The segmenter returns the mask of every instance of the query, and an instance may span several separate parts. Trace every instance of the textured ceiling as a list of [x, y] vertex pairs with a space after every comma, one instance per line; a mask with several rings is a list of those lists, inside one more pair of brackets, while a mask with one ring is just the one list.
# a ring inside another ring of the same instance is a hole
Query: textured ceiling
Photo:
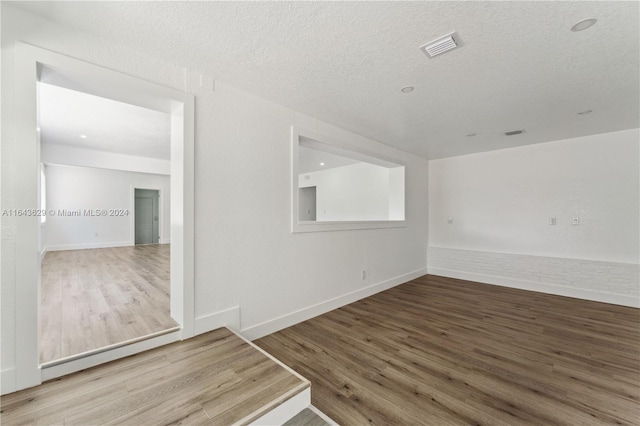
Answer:
[[[123, 2], [23, 2], [16, 6], [208, 75], [249, 92], [393, 146], [431, 158], [437, 158], [639, 127], [639, 2], [542, 2]], [[465, 44], [460, 48], [429, 60], [419, 48], [422, 44], [455, 30]], [[591, 16], [599, 21], [584, 32], [570, 32], [571, 25]], [[525, 128], [523, 135], [505, 137], [503, 131]], [[399, 92], [402, 86], [414, 86], [416, 90], [407, 94]], [[583, 110], [594, 110], [590, 115], [577, 115]]]
[[47, 144], [57, 144], [136, 156], [170, 160], [170, 115], [160, 112], [79, 92], [52, 85], [40, 83], [38, 87], [39, 101], [39, 123], [41, 142]]

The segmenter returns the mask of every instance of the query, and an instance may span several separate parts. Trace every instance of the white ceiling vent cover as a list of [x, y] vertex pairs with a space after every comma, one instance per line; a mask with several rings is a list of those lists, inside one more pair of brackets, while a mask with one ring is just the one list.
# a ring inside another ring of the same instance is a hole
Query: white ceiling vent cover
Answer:
[[430, 59], [436, 56], [456, 48], [461, 45], [457, 39], [456, 40], [457, 36], [454, 32], [437, 39], [422, 46], [421, 45], [421, 49]]

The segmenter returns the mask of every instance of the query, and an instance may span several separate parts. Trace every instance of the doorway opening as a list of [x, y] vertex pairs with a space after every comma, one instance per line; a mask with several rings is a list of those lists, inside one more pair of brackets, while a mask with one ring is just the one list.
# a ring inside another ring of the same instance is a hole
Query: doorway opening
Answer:
[[[170, 230], [163, 225], [169, 225], [170, 206], [171, 118], [169, 114], [47, 83], [41, 80], [38, 84], [38, 132], [42, 170], [40, 202], [48, 207], [49, 220], [40, 224], [41, 271], [39, 321], [41, 366], [47, 367], [103, 351], [151, 336], [179, 330], [179, 325], [170, 314]], [[46, 81], [55, 80], [48, 71], [43, 74]]]
[[134, 205], [134, 211], [135, 245], [154, 244], [158, 244], [160, 239], [159, 228], [160, 211], [159, 206], [160, 195], [159, 190], [143, 189], [135, 188]]
[[[171, 195], [170, 208], [171, 219], [165, 224], [170, 230], [170, 244], [160, 244], [168, 248], [170, 298], [169, 315], [178, 325], [175, 330], [167, 333], [149, 335], [120, 344], [105, 346], [97, 351], [88, 351], [47, 364], [40, 362], [39, 303], [41, 299], [42, 223], [51, 224], [53, 216], [47, 216], [46, 221], [36, 216], [23, 217], [16, 221], [16, 239], [24, 243], [16, 245], [16, 306], [21, 307], [16, 312], [16, 329], [21, 330], [16, 336], [15, 386], [17, 390], [38, 385], [43, 381], [81, 370], [175, 341], [191, 337], [194, 333], [193, 229], [194, 97], [189, 94], [26, 44], [16, 42], [15, 127], [16, 143], [20, 143], [20, 155], [16, 157], [16, 178], [23, 183], [23, 190], [16, 194], [15, 204], [36, 209], [40, 207], [40, 169], [44, 163], [47, 196], [46, 207], [48, 213], [55, 211], [55, 217], [113, 217], [133, 210], [131, 188], [125, 191], [126, 206], [111, 206], [91, 205], [86, 208], [61, 208], [60, 215], [51, 202], [52, 178], [46, 175], [48, 167], [58, 167], [59, 162], [54, 160], [42, 161], [41, 144], [38, 126], [38, 84], [44, 83], [168, 114], [170, 118], [170, 180], [166, 198]], [[111, 153], [103, 153], [89, 168], [93, 171], [106, 172], [103, 162]], [[119, 239], [124, 249], [134, 247], [133, 229]], [[64, 164], [64, 168], [81, 168], [79, 164]], [[93, 237], [103, 237], [103, 232], [93, 230]], [[131, 171], [143, 177], [145, 172]], [[104, 247], [95, 246], [90, 250], [99, 250]], [[132, 221], [132, 213], [124, 221]], [[160, 229], [160, 238], [164, 236], [164, 230]], [[136, 165], [136, 161], [129, 161], [129, 165]]]
[[304, 221], [316, 221], [317, 213], [316, 215], [317, 195], [317, 186], [299, 187], [299, 220]]

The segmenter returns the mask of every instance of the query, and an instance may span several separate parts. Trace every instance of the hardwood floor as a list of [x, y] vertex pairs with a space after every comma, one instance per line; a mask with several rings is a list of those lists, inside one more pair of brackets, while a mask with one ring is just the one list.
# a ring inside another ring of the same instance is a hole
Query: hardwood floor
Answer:
[[0, 418], [3, 425], [39, 424], [90, 425], [107, 424], [120, 425], [201, 424], [219, 425], [246, 424], [258, 418], [285, 400], [308, 388], [309, 382], [297, 376], [227, 329], [223, 328], [184, 341], [175, 343], [44, 383], [37, 387], [2, 396]]
[[640, 424], [640, 310], [624, 307], [433, 276], [426, 276], [265, 337], [254, 342], [293, 368], [312, 382], [312, 404], [342, 425], [419, 425], [470, 424], [513, 425], [527, 424], [550, 425]]
[[42, 277], [39, 334], [40, 332], [40, 362], [45, 363], [173, 328], [179, 325], [169, 315], [170, 298], [169, 294], [170, 272], [169, 244], [47, 252], [42, 263]]

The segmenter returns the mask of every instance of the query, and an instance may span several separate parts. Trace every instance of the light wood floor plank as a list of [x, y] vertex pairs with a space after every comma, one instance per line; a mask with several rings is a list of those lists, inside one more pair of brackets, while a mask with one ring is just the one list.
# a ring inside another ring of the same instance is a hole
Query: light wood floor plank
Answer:
[[40, 362], [45, 363], [141, 337], [172, 328], [178, 325], [170, 316], [170, 266], [169, 245], [145, 245], [128, 247], [48, 252], [42, 262], [42, 279], [40, 313]]
[[564, 424], [637, 424], [640, 414], [640, 310], [624, 307], [427, 275], [397, 287], [257, 340], [257, 344], [292, 367], [312, 382], [312, 404], [341, 424], [434, 424]]
[[217, 425], [244, 424], [266, 413], [285, 400], [308, 388], [310, 383], [300, 378], [227, 329], [223, 328], [189, 339], [46, 382], [38, 387], [2, 396], [0, 400], [0, 420], [3, 425], [35, 424], [96, 425], [208, 424]]

